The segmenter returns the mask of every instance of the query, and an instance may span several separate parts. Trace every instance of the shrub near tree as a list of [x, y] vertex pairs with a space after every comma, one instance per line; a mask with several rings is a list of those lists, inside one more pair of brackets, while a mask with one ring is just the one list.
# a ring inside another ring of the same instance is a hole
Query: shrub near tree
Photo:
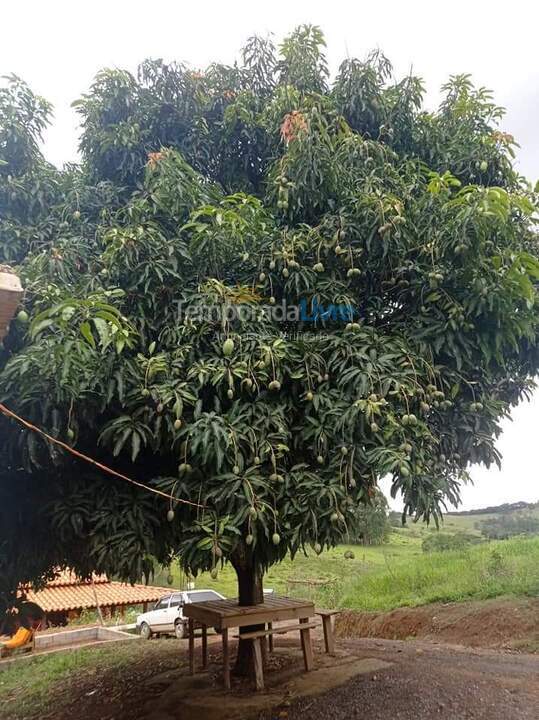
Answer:
[[[100, 470], [10, 419], [1, 419], [0, 510], [0, 570], [3, 604], [10, 604], [18, 581], [41, 582], [55, 565], [69, 565], [85, 575], [94, 569], [134, 581], [151, 573], [153, 560], [166, 564], [177, 555], [187, 571], [213, 570], [230, 561], [237, 572], [240, 603], [260, 602], [264, 569], [291, 553], [322, 550], [352, 533], [361, 507], [375, 496], [378, 478], [391, 474], [393, 494], [402, 494], [406, 515], [437, 521], [447, 499], [454, 503], [470, 464], [500, 462], [494, 443], [502, 418], [530, 391], [538, 363], [536, 195], [512, 166], [514, 139], [497, 128], [503, 113], [486, 90], [475, 88], [467, 75], [449, 79], [438, 111], [422, 111], [423, 83], [411, 75], [396, 82], [382, 53], [344, 61], [330, 84], [320, 29], [302, 25], [276, 51], [270, 40], [250, 39], [237, 66], [212, 64], [203, 72], [157, 60], [144, 61], [136, 76], [121, 70], [103, 70], [75, 106], [82, 122], [81, 163], [57, 171], [42, 156], [38, 145], [51, 108], [15, 76], [0, 91], [0, 262], [16, 263], [27, 292], [22, 313], [5, 340], [0, 361], [0, 396], [7, 406], [60, 441], [173, 498], [166, 499]], [[284, 304], [304, 311], [288, 321], [269, 311]], [[246, 670], [249, 659], [242, 642], [237, 670]], [[346, 321], [335, 309], [349, 309]]]
[[475, 544], [481, 542], [481, 538], [471, 533], [462, 532], [452, 533], [435, 532], [430, 534], [423, 540], [421, 545], [423, 552], [437, 552], [459, 550], [464, 550]]

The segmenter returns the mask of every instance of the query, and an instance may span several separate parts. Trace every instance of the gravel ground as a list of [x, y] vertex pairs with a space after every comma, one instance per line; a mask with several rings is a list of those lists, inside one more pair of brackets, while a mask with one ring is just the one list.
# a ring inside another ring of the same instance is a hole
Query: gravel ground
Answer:
[[379, 658], [393, 663], [392, 667], [382, 672], [360, 676], [340, 687], [317, 697], [306, 697], [287, 705], [259, 715], [259, 720], [271, 720], [285, 718], [289, 720], [348, 720], [355, 717], [364, 720], [417, 720], [437, 718], [451, 720], [537, 720], [539, 716], [539, 656], [484, 650], [473, 650], [438, 644], [382, 640], [362, 639], [341, 642], [340, 647], [358, 655]]

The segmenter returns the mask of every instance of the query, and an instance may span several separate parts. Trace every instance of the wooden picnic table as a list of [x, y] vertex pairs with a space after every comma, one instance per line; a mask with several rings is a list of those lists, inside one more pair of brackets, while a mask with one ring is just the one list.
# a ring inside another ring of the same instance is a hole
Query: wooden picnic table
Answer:
[[[190, 603], [183, 606], [183, 613], [189, 622], [189, 653], [190, 673], [195, 674], [195, 638], [194, 633], [195, 623], [202, 627], [202, 654], [203, 668], [207, 667], [207, 628], [212, 627], [221, 633], [223, 652], [223, 671], [225, 688], [230, 689], [229, 629], [260, 625], [269, 629], [256, 635], [268, 635], [270, 642], [270, 651], [273, 646], [272, 635], [279, 633], [279, 629], [273, 630], [273, 623], [290, 620], [299, 620], [298, 626], [289, 626], [283, 631], [299, 630], [306, 670], [311, 670], [313, 663], [313, 654], [310, 630], [314, 625], [308, 621], [315, 616], [314, 602], [272, 595], [265, 597], [263, 603], [250, 606], [240, 606], [237, 599], [230, 599]], [[260, 657], [258, 657], [257, 668], [257, 689], [263, 689], [262, 665]], [[261, 646], [255, 640], [255, 662]], [[306, 628], [300, 628], [304, 623]]]

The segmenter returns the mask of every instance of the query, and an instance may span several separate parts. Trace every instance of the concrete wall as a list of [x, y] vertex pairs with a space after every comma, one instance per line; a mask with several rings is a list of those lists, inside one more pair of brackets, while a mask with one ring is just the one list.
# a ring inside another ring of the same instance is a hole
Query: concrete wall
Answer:
[[134, 639], [138, 639], [138, 636], [112, 628], [99, 626], [94, 626], [82, 628], [43, 634], [39, 633], [36, 634], [35, 643], [36, 650], [40, 650], [89, 642], [119, 640]]

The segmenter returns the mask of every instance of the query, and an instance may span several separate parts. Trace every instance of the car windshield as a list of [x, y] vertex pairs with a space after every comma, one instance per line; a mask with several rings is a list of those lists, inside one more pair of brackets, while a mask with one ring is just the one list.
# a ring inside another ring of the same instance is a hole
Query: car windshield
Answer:
[[201, 602], [221, 599], [220, 595], [213, 591], [198, 591], [188, 593], [189, 598], [190, 602]]
[[158, 601], [154, 607], [154, 610], [166, 608], [168, 607], [169, 597], [168, 595], [167, 597], [163, 598]]

